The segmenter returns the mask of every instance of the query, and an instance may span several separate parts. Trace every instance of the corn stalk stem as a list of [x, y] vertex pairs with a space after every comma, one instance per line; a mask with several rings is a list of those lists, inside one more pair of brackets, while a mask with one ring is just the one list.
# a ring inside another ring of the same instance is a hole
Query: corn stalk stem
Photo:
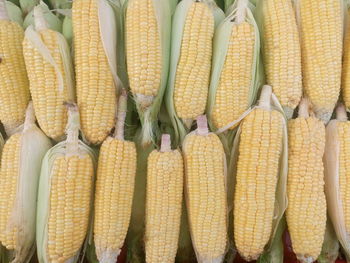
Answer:
[[168, 134], [163, 134], [161, 138], [161, 146], [160, 151], [163, 152], [170, 152], [171, 150], [171, 144], [170, 135]]

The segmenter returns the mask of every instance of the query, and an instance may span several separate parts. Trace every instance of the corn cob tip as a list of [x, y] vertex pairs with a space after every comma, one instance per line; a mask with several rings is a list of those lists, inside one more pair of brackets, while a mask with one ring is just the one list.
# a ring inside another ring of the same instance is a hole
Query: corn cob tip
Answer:
[[98, 253], [97, 257], [99, 262], [102, 263], [113, 263], [117, 262], [117, 259], [121, 251], [120, 249], [108, 249]]
[[5, 0], [0, 0], [0, 20], [9, 20], [9, 18], [8, 13], [6, 8], [6, 4]]
[[169, 134], [163, 134], [161, 138], [161, 146], [160, 151], [163, 152], [167, 152], [171, 151], [171, 139]]
[[197, 120], [197, 133], [200, 135], [204, 136], [208, 134], [209, 133], [207, 119], [206, 115], [200, 115], [199, 117], [198, 115], [196, 122]]
[[297, 254], [296, 256], [297, 256], [298, 261], [300, 261], [302, 263], [312, 263], [316, 260], [311, 257], [309, 257], [302, 255]]
[[271, 106], [271, 99], [272, 91], [272, 87], [268, 85], [264, 85], [262, 88], [262, 89], [259, 101], [259, 106], [263, 108], [265, 108], [269, 110]]
[[35, 113], [32, 101], [30, 101], [27, 107], [25, 116], [24, 129], [25, 130], [29, 129], [32, 125], [34, 125], [36, 120]]
[[118, 103], [117, 118], [115, 130], [115, 138], [120, 140], [124, 140], [124, 128], [126, 116], [127, 108], [127, 92], [124, 90], [122, 90], [122, 91], [119, 98]]
[[39, 31], [43, 30], [48, 29], [48, 24], [44, 17], [43, 11], [41, 6], [39, 5], [33, 8], [35, 9], [33, 11], [34, 15], [34, 20], [35, 28], [38, 32]]
[[201, 259], [199, 258], [198, 262], [201, 263], [222, 263], [223, 261], [223, 256], [220, 257], [215, 259]]
[[326, 124], [330, 121], [332, 114], [332, 110], [328, 111], [330, 110], [318, 109], [320, 110], [315, 110], [315, 114], [317, 118], [318, 118], [324, 122], [324, 124]]
[[346, 122], [348, 120], [347, 115], [346, 108], [344, 104], [340, 103], [336, 108], [336, 119], [339, 121]]
[[298, 114], [299, 117], [308, 118], [310, 115], [310, 103], [308, 99], [306, 98], [302, 98], [302, 99], [299, 105]]

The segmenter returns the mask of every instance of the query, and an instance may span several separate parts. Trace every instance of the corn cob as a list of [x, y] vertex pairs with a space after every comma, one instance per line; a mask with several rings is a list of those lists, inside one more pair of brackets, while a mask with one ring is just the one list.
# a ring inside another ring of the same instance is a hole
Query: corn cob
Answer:
[[[255, 24], [247, 14], [248, 10], [247, 1], [239, 1], [237, 11], [230, 15], [219, 25], [214, 37], [213, 66], [210, 85], [208, 106], [212, 124], [218, 129], [227, 125], [241, 116], [243, 112], [247, 110], [253, 101], [255, 86], [255, 76], [257, 69], [257, 65], [256, 60], [259, 55], [256, 51], [256, 47], [259, 46], [259, 38], [258, 31]], [[234, 127], [229, 128], [234, 130]]]
[[264, 250], [265, 245], [270, 241], [273, 230], [273, 225], [276, 196], [276, 189], [279, 176], [279, 166], [282, 150], [284, 120], [283, 115], [279, 112], [271, 109], [270, 103], [271, 95], [271, 86], [264, 86], [259, 103], [259, 107], [255, 108], [242, 122], [238, 152], [236, 183], [234, 197], [234, 238], [235, 244], [240, 255], [248, 261], [257, 259]]
[[303, 82], [303, 86], [307, 95], [314, 107], [316, 116], [326, 122], [328, 122], [330, 118], [338, 98], [340, 90], [341, 74], [343, 31], [343, 19], [342, 0], [322, 0], [316, 2], [312, 0], [297, 0], [301, 40]]
[[266, 70], [266, 75], [267, 83], [272, 86], [274, 92], [278, 98], [285, 111], [287, 118], [291, 118], [294, 110], [299, 103], [302, 93], [301, 53], [300, 47], [299, 34], [296, 21], [294, 9], [291, 0], [267, 0], [261, 1], [262, 23], [263, 51], [264, 63]]
[[97, 257], [100, 263], [115, 263], [122, 247], [128, 230], [131, 212], [134, 189], [134, 185], [136, 170], [136, 148], [134, 142], [124, 141], [124, 124], [126, 112], [127, 100], [127, 95], [123, 94], [119, 97], [117, 124], [114, 137], [108, 137], [101, 146], [97, 172], [97, 176], [95, 198], [94, 225], [94, 239]]
[[66, 108], [63, 104], [64, 101], [74, 101], [74, 88], [73, 83], [74, 73], [68, 45], [63, 35], [48, 28], [41, 6], [34, 7], [34, 15], [36, 27], [36, 32], [30, 27], [26, 29], [23, 45], [23, 52], [30, 82], [30, 89], [37, 118], [40, 126], [46, 135], [56, 140], [60, 139], [64, 136], [67, 119], [67, 113]]
[[185, 169], [187, 207], [188, 211], [190, 228], [193, 245], [197, 255], [197, 259], [199, 263], [210, 262], [222, 262], [225, 253], [227, 241], [227, 213], [226, 190], [226, 162], [224, 150], [221, 142], [217, 135], [208, 131], [206, 116], [199, 116], [197, 119], [197, 130], [187, 135], [183, 143], [183, 149]]
[[326, 139], [324, 159], [325, 175], [325, 189], [327, 201], [327, 211], [331, 219], [338, 239], [342, 247], [345, 256], [349, 261], [350, 255], [350, 215], [349, 196], [350, 190], [348, 181], [350, 181], [348, 167], [348, 156], [350, 142], [349, 138], [350, 132], [350, 122], [348, 119], [345, 106], [340, 103], [336, 109], [336, 119], [330, 121], [326, 128]]
[[190, 123], [194, 119], [198, 116], [204, 113], [206, 105], [207, 99], [211, 65], [212, 51], [212, 41], [214, 33], [214, 25], [215, 23], [213, 14], [209, 6], [205, 3], [201, 1], [193, 1], [187, 13], [184, 26], [180, 54], [178, 64], [177, 63], [174, 91], [174, 104], [176, 112], [179, 118]]
[[346, 108], [349, 109], [350, 107], [350, 9], [348, 9], [347, 12], [347, 16], [348, 16], [344, 40], [344, 44], [342, 74], [342, 81], [341, 85], [342, 91], [342, 95]]
[[161, 151], [153, 150], [148, 158], [146, 204], [146, 216], [145, 221], [146, 225], [145, 240], [146, 263], [153, 263], [160, 262], [167, 263], [175, 262], [175, 258], [178, 245], [181, 217], [183, 186], [183, 163], [182, 156], [179, 150], [171, 150], [171, 146], [170, 135], [162, 134]]
[[67, 135], [67, 139], [50, 149], [45, 156], [42, 165], [39, 187], [37, 221], [37, 249], [39, 262], [73, 262], [79, 255], [80, 250], [83, 244], [89, 228], [90, 212], [92, 204], [94, 175], [95, 157], [94, 152], [78, 139], [79, 133], [79, 114], [76, 105], [69, 105], [68, 114]]
[[288, 228], [290, 233], [293, 249], [298, 259], [303, 263], [315, 261], [321, 252], [325, 230], [327, 216], [326, 215], [326, 203], [324, 191], [323, 168], [322, 158], [324, 153], [325, 143], [325, 128], [323, 123], [312, 115], [310, 116], [308, 110], [309, 105], [307, 99], [302, 99], [299, 108], [299, 118], [289, 121], [288, 127], [289, 139], [289, 165], [287, 190], [289, 203], [286, 212]]
[[171, 20], [171, 10], [170, 1], [156, 0], [128, 0], [126, 10], [125, 31], [125, 35], [127, 70], [130, 83], [130, 88], [133, 94], [140, 117], [142, 126], [142, 138], [143, 144], [147, 144], [153, 140], [154, 133], [156, 129], [157, 117], [167, 82], [169, 67]]
[[[96, 144], [100, 144], [108, 135], [115, 123], [116, 99], [116, 73], [114, 70], [117, 64], [112, 60], [116, 59], [115, 52], [115, 46], [111, 45], [112, 50], [108, 50], [104, 44], [106, 40], [102, 31], [106, 25], [101, 25], [102, 18], [100, 15], [103, 11], [103, 16], [110, 16], [108, 28], [111, 32], [108, 32], [110, 38], [115, 36], [115, 20], [113, 11], [106, 0], [78, 0], [73, 2], [72, 12], [74, 41], [76, 84], [78, 106], [80, 110], [82, 131], [87, 141]], [[114, 53], [112, 58], [109, 53]]]
[[0, 119], [4, 126], [7, 134], [10, 135], [14, 132], [14, 129], [23, 123], [26, 109], [30, 97], [29, 90], [29, 86], [22, 50], [22, 43], [24, 36], [23, 29], [15, 22], [10, 21], [5, 5], [5, 0], [0, 0], [0, 82], [0, 86], [2, 90], [0, 93]]
[[37, 191], [40, 172], [41, 161], [47, 151], [51, 146], [51, 142], [35, 124], [35, 118], [32, 104], [30, 103], [27, 110], [25, 123], [20, 132], [16, 133], [9, 138], [4, 146], [1, 164], [0, 175], [0, 243], [9, 250], [13, 251], [14, 262], [24, 262], [32, 256], [32, 250], [35, 240], [35, 220]]

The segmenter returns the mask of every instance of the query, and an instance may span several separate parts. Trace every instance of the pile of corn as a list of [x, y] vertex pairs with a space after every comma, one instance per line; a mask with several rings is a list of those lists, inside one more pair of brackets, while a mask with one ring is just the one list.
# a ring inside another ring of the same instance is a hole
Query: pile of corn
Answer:
[[212, 263], [233, 262], [238, 254], [247, 261], [284, 263], [282, 234], [289, 232], [293, 251], [300, 263], [333, 263], [340, 256], [350, 261], [350, 123], [347, 112], [350, 108], [350, 2], [342, 0], [9, 0], [0, 1], [0, 263], [23, 263], [37, 259], [39, 263], [79, 263], [86, 257], [89, 262], [116, 263], [125, 250], [127, 262], [166, 263]]

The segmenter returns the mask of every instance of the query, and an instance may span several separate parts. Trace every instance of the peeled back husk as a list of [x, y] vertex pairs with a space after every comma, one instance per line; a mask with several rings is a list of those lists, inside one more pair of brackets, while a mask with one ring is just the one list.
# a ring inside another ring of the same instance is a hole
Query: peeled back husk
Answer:
[[66, 39], [69, 45], [71, 46], [73, 37], [72, 19], [70, 16], [65, 16], [64, 21], [63, 19], [62, 29], [62, 33]]
[[[78, 138], [79, 134], [79, 115], [77, 109], [72, 112], [69, 108], [69, 115], [67, 127], [67, 140], [64, 141], [57, 144], [48, 151], [45, 156], [42, 163], [39, 185], [38, 196], [38, 203], [36, 227], [37, 229], [36, 238], [36, 242], [38, 259], [40, 263], [46, 263], [50, 262], [47, 252], [48, 240], [48, 222], [50, 207], [51, 185], [51, 181], [53, 177], [52, 168], [56, 159], [63, 156], [66, 158], [86, 156], [91, 159], [95, 172], [97, 163], [97, 156], [96, 152], [85, 144]], [[85, 236], [85, 240], [76, 252], [74, 256], [67, 260], [67, 262], [74, 263], [78, 261], [80, 256], [81, 251], [85, 251], [88, 243], [92, 242], [92, 211], [94, 190], [94, 174], [91, 179], [90, 207], [88, 228]]]
[[[49, 29], [56, 30], [54, 31], [61, 32], [62, 30], [62, 23], [60, 19], [50, 11], [48, 7], [44, 2], [40, 2], [40, 7], [41, 5], [44, 15], [44, 17], [48, 24]], [[34, 13], [32, 9], [26, 16], [24, 20], [23, 26], [25, 30], [30, 25], [32, 25], [34, 26]]]
[[19, 3], [22, 10], [25, 15], [29, 13], [29, 12], [33, 10], [34, 7], [38, 4], [39, 4], [39, 0], [19, 0]]
[[[174, 127], [175, 131], [175, 141], [177, 144], [182, 142], [185, 136], [188, 132], [189, 128], [187, 128], [183, 121], [177, 116], [174, 103], [174, 90], [178, 63], [180, 58], [183, 34], [187, 15], [192, 5], [196, 1], [192, 0], [182, 0], [177, 6], [173, 18], [172, 30], [171, 43], [171, 50], [170, 69], [169, 74], [168, 87], [166, 91], [165, 101], [169, 115]], [[207, 0], [201, 1], [207, 4], [211, 9], [213, 15], [216, 28], [220, 22], [224, 19], [224, 14], [222, 10], [217, 6], [214, 0]]]
[[[13, 262], [25, 262], [29, 261], [34, 252], [35, 244], [35, 233], [36, 213], [37, 203], [36, 203], [41, 164], [43, 157], [50, 148], [52, 146], [50, 141], [42, 131], [36, 126], [34, 112], [32, 103], [30, 103], [27, 109], [25, 123], [22, 125], [20, 133], [20, 155], [18, 164], [10, 163], [2, 164], [7, 166], [11, 165], [15, 167], [18, 165], [19, 169], [17, 180], [17, 190], [15, 200], [12, 208], [12, 212], [7, 223], [6, 231], [10, 232], [15, 231], [16, 238], [15, 249], [10, 253], [13, 257]], [[17, 161], [16, 159], [12, 159], [11, 162]], [[11, 136], [16, 136], [19, 134], [15, 134]]]
[[23, 21], [22, 12], [20, 8], [16, 5], [13, 3], [9, 1], [6, 1], [6, 8], [8, 12], [9, 17], [11, 21], [16, 22], [22, 27], [23, 25]]

